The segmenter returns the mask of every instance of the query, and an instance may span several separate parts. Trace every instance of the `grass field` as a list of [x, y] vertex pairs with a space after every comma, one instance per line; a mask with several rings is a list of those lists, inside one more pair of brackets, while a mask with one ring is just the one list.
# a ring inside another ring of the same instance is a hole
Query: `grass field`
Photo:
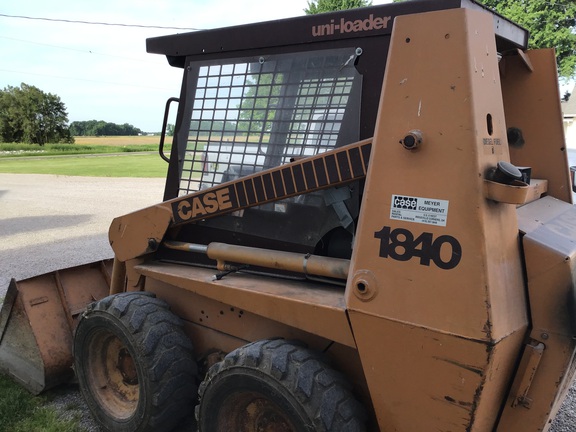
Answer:
[[[158, 151], [160, 136], [114, 136], [112, 137], [75, 137], [75, 144], [48, 144], [41, 146], [32, 144], [10, 143], [0, 143], [0, 159], [19, 157], [92, 154], [113, 153], [140, 152]], [[167, 137], [165, 144], [165, 153], [169, 154], [172, 141], [172, 137]]]
[[[114, 136], [112, 137], [75, 137], [75, 144], [57, 144], [41, 146], [26, 144], [20, 144], [0, 143], [0, 173], [37, 174], [48, 174], [78, 176], [117, 177], [166, 177], [168, 164], [161, 159], [157, 152], [159, 143], [159, 136]], [[165, 148], [165, 154], [169, 154], [170, 146], [168, 143]], [[171, 137], [167, 137], [167, 141], [172, 142]]]
[[0, 173], [35, 174], [49, 174], [75, 176], [104, 177], [165, 177], [167, 172], [168, 164], [159, 157], [158, 153], [152, 154], [110, 154], [104, 155], [82, 156], [43, 157], [25, 158], [21, 157], [15, 158], [6, 158], [0, 159]]

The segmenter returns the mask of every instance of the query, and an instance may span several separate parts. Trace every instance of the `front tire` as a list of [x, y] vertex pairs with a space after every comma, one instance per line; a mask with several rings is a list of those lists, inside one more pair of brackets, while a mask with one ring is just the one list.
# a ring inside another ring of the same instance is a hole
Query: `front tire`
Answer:
[[91, 305], [81, 319], [75, 333], [74, 346], [75, 369], [83, 396], [94, 417], [101, 427], [108, 431], [131, 432], [169, 431], [189, 413], [196, 397], [197, 366], [194, 360], [191, 342], [183, 332], [181, 320], [170, 312], [167, 304], [148, 293], [125, 293], [107, 297]]
[[199, 390], [200, 400], [196, 412], [199, 432], [320, 432], [324, 431], [343, 432], [359, 432], [365, 430], [365, 411], [349, 390], [349, 385], [341, 375], [323, 363], [317, 354], [294, 343], [282, 340], [264, 340], [244, 346], [228, 354], [223, 361], [214, 365], [209, 371]]

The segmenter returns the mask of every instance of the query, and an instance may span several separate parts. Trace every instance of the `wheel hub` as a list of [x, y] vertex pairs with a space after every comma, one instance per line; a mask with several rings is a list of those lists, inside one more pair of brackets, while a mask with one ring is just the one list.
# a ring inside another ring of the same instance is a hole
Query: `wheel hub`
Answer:
[[240, 432], [295, 432], [296, 430], [280, 408], [273, 402], [255, 393], [243, 393], [229, 399], [223, 412], [229, 412], [230, 414], [226, 421], [226, 430], [232, 430]]
[[137, 371], [135, 363], [127, 348], [118, 337], [110, 332], [103, 330], [95, 334], [91, 348], [87, 356], [88, 361], [89, 379], [92, 383], [95, 398], [99, 401], [100, 406], [117, 418], [126, 419], [134, 414], [139, 400], [139, 389]]
[[129, 385], [134, 385], [138, 384], [138, 380], [136, 367], [131, 355], [128, 350], [124, 346], [119, 350], [117, 367], [121, 374], [123, 378], [125, 383]]

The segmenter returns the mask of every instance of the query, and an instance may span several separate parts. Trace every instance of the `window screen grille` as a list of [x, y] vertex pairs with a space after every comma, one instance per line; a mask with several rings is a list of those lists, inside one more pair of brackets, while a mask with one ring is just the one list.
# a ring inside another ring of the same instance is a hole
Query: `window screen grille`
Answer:
[[[296, 158], [311, 156], [333, 148], [337, 143], [346, 111], [350, 106], [352, 92], [360, 92], [359, 77], [353, 65], [354, 54], [352, 49], [314, 53], [309, 53], [261, 58], [250, 61], [242, 60], [220, 64], [191, 66], [197, 73], [192, 75], [197, 78], [193, 91], [194, 96], [187, 142], [183, 159], [179, 196], [288, 162]], [[349, 125], [358, 130], [358, 123]]]

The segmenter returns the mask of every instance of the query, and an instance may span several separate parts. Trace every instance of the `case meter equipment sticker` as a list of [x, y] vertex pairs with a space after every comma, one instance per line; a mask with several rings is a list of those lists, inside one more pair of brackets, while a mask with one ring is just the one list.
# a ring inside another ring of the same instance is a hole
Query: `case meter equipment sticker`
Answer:
[[449, 201], [444, 200], [397, 195], [392, 195], [392, 202], [390, 214], [390, 219], [413, 222], [417, 223], [440, 226], [446, 226], [448, 214]]

